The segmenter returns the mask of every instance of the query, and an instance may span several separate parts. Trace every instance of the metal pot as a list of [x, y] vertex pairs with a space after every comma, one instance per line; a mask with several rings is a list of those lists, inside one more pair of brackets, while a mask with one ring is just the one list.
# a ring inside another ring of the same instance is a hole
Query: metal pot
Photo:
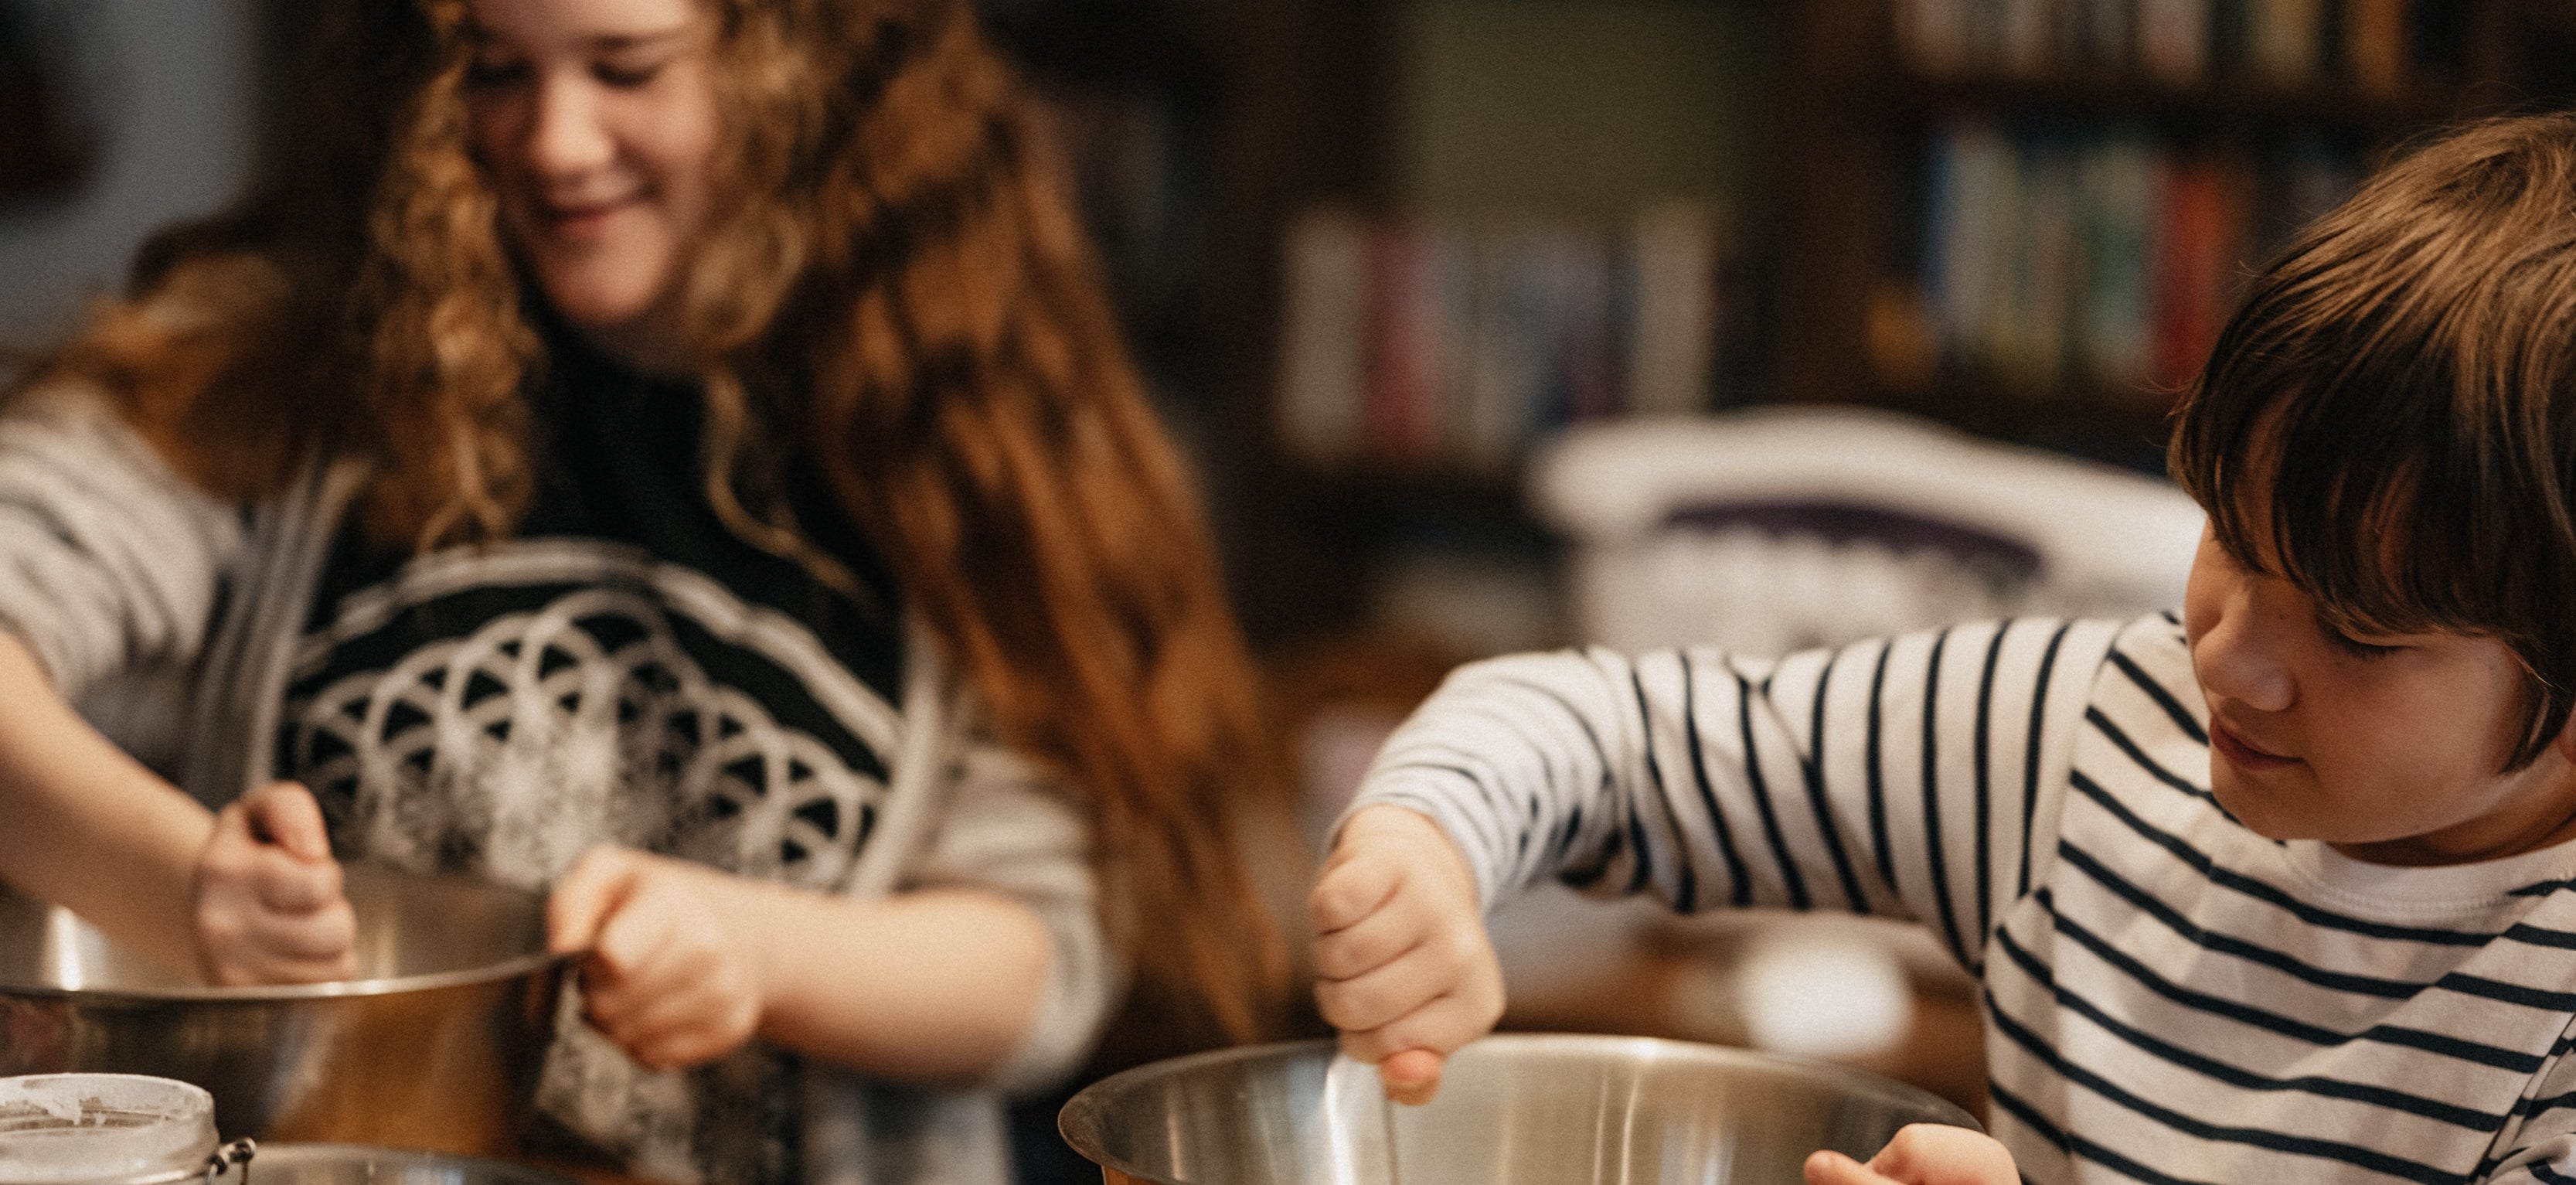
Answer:
[[154, 1075], [197, 1084], [213, 1093], [217, 1128], [229, 1138], [351, 1143], [481, 1154], [508, 1154], [532, 1091], [570, 956], [546, 955], [541, 897], [460, 878], [418, 876], [352, 864], [345, 883], [358, 920], [358, 978], [345, 982], [270, 987], [215, 987], [115, 948], [70, 912], [0, 892], [0, 1076], [83, 1071]]
[[577, 1185], [572, 1179], [523, 1165], [482, 1158], [364, 1146], [325, 1144], [272, 1143], [259, 1145], [238, 1185]]
[[1800, 1181], [1802, 1160], [1819, 1148], [1836, 1149], [1866, 1160], [1908, 1122], [1978, 1126], [1964, 1111], [1927, 1092], [1847, 1068], [1717, 1047], [1654, 1039], [1565, 1035], [1497, 1035], [1471, 1044], [1452, 1056], [1436, 1101], [1418, 1108], [1386, 1105], [1381, 1131], [1355, 1138], [1332, 1121], [1324, 1087], [1334, 1045], [1323, 1040], [1227, 1050], [1156, 1063], [1106, 1078], [1074, 1096], [1060, 1114], [1059, 1129], [1074, 1149], [1102, 1168], [1107, 1185], [1154, 1181], [1168, 1185], [1680, 1185], [1775, 1185]]

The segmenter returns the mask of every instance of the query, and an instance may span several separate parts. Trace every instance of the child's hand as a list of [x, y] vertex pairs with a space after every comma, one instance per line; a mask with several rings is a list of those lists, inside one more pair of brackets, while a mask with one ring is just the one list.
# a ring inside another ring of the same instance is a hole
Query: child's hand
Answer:
[[1354, 1059], [1378, 1065], [1389, 1097], [1413, 1105], [1431, 1100], [1447, 1054], [1490, 1031], [1502, 1013], [1503, 987], [1499, 966], [1486, 933], [1475, 880], [1465, 861], [1435, 824], [1418, 812], [1380, 805], [1350, 817], [1307, 901], [1316, 935], [1312, 954], [1319, 979], [1314, 993], [1324, 1019], [1341, 1030], [1340, 1047]]
[[1921, 1123], [1903, 1127], [1866, 1166], [1841, 1153], [1819, 1150], [1803, 1164], [1806, 1185], [2018, 1185], [2019, 1177], [2010, 1153], [1999, 1142], [1979, 1132], [1949, 1125]]
[[692, 1067], [729, 1054], [754, 1036], [764, 1007], [764, 978], [751, 949], [734, 928], [725, 905], [743, 886], [736, 878], [701, 864], [603, 845], [589, 851], [555, 887], [548, 904], [549, 948], [557, 953], [586, 952], [580, 967], [587, 1019], [639, 1063], [655, 1070]]
[[193, 926], [201, 970], [210, 982], [221, 985], [321, 982], [351, 978], [355, 973], [355, 917], [343, 892], [341, 869], [332, 857], [322, 815], [310, 792], [296, 783], [279, 781], [249, 792], [217, 813], [214, 833], [199, 853], [194, 878]]

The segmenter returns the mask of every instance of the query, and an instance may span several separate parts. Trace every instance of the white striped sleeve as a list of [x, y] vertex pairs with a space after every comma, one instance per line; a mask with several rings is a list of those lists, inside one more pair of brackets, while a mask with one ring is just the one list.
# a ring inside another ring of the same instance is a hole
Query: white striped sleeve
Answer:
[[2576, 1185], [2576, 1056], [2576, 1032], [2563, 1033], [2549, 1052], [2544, 1068], [2530, 1080], [2509, 1116], [2476, 1180], [2503, 1185]]
[[244, 528], [238, 510], [190, 486], [93, 392], [61, 385], [32, 393], [0, 421], [0, 624], [27, 643], [66, 698], [76, 698], [95, 682], [132, 670], [181, 666], [193, 661], [207, 640], [224, 573], [243, 544]]
[[1968, 963], [2004, 906], [2038, 882], [2026, 853], [2046, 848], [2087, 691], [2119, 624], [2033, 620], [1967, 625], [1760, 662], [1701, 648], [1627, 657], [1601, 649], [1508, 657], [1462, 668], [1393, 736], [1372, 767], [1361, 801], [1406, 805], [1434, 817], [1470, 857], [1487, 904], [1549, 876], [1604, 893], [1651, 893], [1680, 911], [1752, 905], [1843, 909], [1924, 919]]

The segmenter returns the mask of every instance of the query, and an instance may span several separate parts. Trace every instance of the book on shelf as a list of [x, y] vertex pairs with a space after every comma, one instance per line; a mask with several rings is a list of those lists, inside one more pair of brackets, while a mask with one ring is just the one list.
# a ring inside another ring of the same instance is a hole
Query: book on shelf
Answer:
[[1289, 456], [1312, 466], [1493, 473], [1505, 471], [1535, 437], [1566, 423], [1619, 415], [1685, 413], [1709, 406], [1720, 357], [1722, 236], [1712, 212], [1695, 204], [1675, 203], [1642, 210], [1628, 225], [1608, 228], [1531, 220], [1474, 222], [1427, 218], [1370, 219], [1346, 211], [1316, 210], [1292, 222], [1284, 247], [1283, 336], [1274, 408], [1276, 436]]
[[1913, 68], [1930, 76], [2091, 77], [2106, 69], [2181, 88], [2223, 77], [2246, 78], [2274, 88], [2300, 89], [2338, 80], [2364, 92], [2387, 95], [2402, 91], [2409, 68], [2408, 32], [2416, 3], [2449, 3], [2453, 0], [1899, 0], [1895, 11], [1898, 45]]
[[2144, 127], [2111, 122], [2079, 133], [2060, 126], [2017, 127], [1987, 119], [1958, 119], [1940, 128], [1929, 147], [1915, 288], [1939, 351], [1951, 368], [2024, 393], [2149, 391], [2177, 387], [2197, 371], [2257, 257], [2301, 222], [2331, 207], [2359, 183], [2360, 155], [2310, 134], [2284, 134], [2224, 149], [2166, 138]]
[[1417, 222], [1378, 227], [1370, 237], [1363, 372], [1365, 382], [1358, 419], [1361, 451], [1369, 460], [1399, 465], [1416, 462], [1436, 454], [1444, 380], [1444, 354], [1448, 353], [1448, 303], [1455, 297], [1447, 272], [1451, 254], [1443, 230]]
[[1369, 378], [1362, 348], [1369, 328], [1372, 262], [1369, 225], [1355, 213], [1321, 208], [1304, 213], [1290, 227], [1284, 259], [1283, 326], [1275, 423], [1283, 444], [1290, 452], [1326, 465], [1348, 462], [1359, 439], [1358, 421]]

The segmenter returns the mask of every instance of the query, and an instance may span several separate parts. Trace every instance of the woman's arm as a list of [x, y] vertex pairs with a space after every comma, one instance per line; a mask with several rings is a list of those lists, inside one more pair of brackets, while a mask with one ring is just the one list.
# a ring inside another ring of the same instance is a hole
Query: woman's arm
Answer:
[[826, 894], [730, 875], [700, 864], [614, 848], [592, 852], [554, 889], [548, 928], [556, 950], [587, 950], [582, 986], [591, 1020], [636, 1059], [653, 1068], [684, 1067], [720, 1057], [754, 1035], [866, 1074], [900, 1081], [1022, 1089], [1059, 1079], [1086, 1053], [1114, 997], [1117, 974], [1100, 927], [1088, 830], [1060, 791], [1002, 745], [982, 738], [960, 755], [925, 849], [909, 865], [905, 890], [881, 899]]
[[213, 814], [110, 743], [65, 702], [23, 643], [4, 630], [0, 635], [0, 755], [0, 813], [11, 821], [0, 830], [0, 876], [29, 896], [65, 905], [120, 943], [172, 967], [195, 968], [197, 961], [192, 905], [196, 858], [214, 832]]
[[697, 1064], [723, 1055], [755, 1036], [876, 1076], [908, 1081], [969, 1082], [988, 1076], [1017, 1049], [1035, 1012], [1052, 961], [1047, 929], [1033, 910], [1000, 894], [966, 889], [927, 889], [879, 899], [842, 898], [736, 876], [693, 862], [605, 846], [588, 854], [557, 887], [550, 901], [550, 932], [557, 951], [586, 950], [582, 985], [590, 1020], [642, 1064], [658, 1069]]
[[354, 921], [314, 803], [304, 789], [285, 782], [263, 787], [214, 815], [128, 755], [87, 724], [58, 693], [31, 653], [13, 634], [0, 633], [0, 761], [0, 811], [12, 824], [0, 830], [0, 876], [29, 895], [71, 908], [115, 941], [168, 966], [197, 970], [216, 983], [306, 982], [345, 978], [353, 968]]

